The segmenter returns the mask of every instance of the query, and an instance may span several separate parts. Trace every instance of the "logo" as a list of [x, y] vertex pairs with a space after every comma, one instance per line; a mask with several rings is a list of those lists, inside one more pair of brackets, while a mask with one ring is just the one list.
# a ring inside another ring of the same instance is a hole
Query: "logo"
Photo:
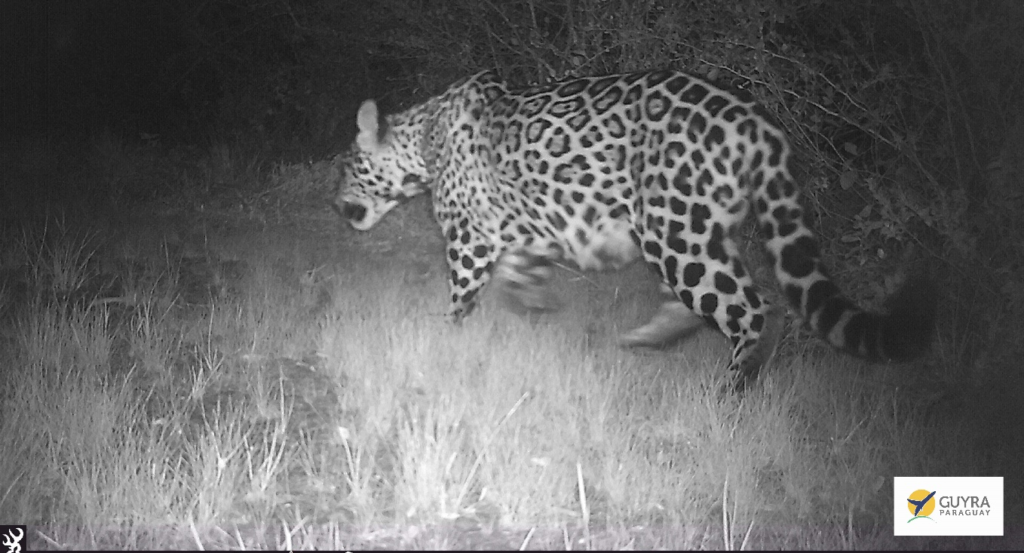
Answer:
[[894, 535], [973, 536], [992, 535], [1003, 536], [1003, 477], [894, 477]]
[[21, 553], [22, 549], [21, 542], [25, 535], [25, 526], [16, 526], [4, 525], [0, 527], [0, 542], [6, 549], [5, 553]]
[[934, 512], [935, 504], [934, 498], [936, 491], [929, 492], [926, 490], [916, 490], [907, 498], [907, 506], [913, 517], [908, 523], [918, 519], [923, 519], [932, 520], [928, 517]]

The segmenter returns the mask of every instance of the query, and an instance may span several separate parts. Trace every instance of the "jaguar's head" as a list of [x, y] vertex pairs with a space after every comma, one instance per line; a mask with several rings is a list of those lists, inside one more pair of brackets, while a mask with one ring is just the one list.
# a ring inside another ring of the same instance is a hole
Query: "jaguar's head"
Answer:
[[367, 230], [374, 226], [383, 216], [403, 200], [426, 191], [426, 176], [416, 137], [398, 136], [380, 116], [374, 100], [366, 100], [360, 108], [357, 117], [358, 134], [351, 148], [338, 159], [341, 181], [334, 204], [339, 213], [357, 230]]

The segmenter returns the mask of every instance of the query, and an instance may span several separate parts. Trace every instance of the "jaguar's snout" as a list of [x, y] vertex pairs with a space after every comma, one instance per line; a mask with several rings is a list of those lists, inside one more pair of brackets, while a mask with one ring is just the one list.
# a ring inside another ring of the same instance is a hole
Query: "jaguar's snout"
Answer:
[[363, 205], [359, 203], [347, 202], [342, 202], [339, 209], [342, 216], [353, 223], [361, 223], [366, 216], [368, 212], [367, 208]]

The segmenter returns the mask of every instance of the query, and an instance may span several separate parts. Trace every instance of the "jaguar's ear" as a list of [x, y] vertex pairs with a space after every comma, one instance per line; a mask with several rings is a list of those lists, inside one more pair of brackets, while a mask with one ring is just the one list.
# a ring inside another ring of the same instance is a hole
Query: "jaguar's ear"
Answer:
[[358, 132], [356, 140], [358, 145], [362, 150], [371, 152], [375, 151], [380, 147], [382, 136], [379, 113], [375, 101], [371, 99], [363, 102], [357, 113], [357, 122]]

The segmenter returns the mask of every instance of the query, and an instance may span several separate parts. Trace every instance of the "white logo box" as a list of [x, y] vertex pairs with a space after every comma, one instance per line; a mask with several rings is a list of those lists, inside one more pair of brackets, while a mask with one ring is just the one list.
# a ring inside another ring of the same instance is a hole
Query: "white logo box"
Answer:
[[1003, 477], [894, 477], [894, 536], [1002, 536], [1004, 524]]

